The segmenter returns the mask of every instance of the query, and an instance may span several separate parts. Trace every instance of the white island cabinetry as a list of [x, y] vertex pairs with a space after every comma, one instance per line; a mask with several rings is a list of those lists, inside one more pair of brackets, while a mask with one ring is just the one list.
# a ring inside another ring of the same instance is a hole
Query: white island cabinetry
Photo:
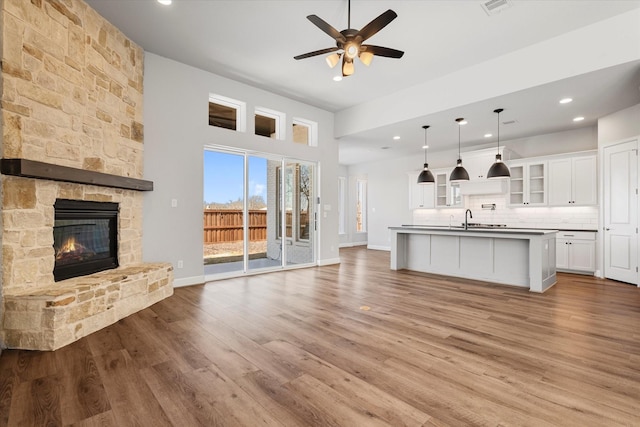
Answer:
[[427, 226], [390, 227], [391, 235], [391, 270], [404, 269], [526, 287], [533, 292], [543, 292], [556, 282], [556, 230], [494, 229], [469, 229]]

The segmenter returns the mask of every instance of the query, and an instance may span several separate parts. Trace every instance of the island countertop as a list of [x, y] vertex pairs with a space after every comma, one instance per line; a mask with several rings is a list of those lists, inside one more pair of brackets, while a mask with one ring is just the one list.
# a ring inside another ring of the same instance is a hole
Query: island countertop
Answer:
[[422, 230], [443, 232], [452, 233], [457, 233], [461, 232], [466, 233], [491, 233], [520, 234], [542, 235], [556, 233], [560, 230], [554, 229], [519, 228], [499, 227], [490, 227], [476, 226], [465, 229], [464, 226], [449, 226], [427, 225], [403, 225], [401, 226], [389, 227], [390, 230], [395, 230], [399, 231], [406, 230], [413, 230], [418, 231]]
[[405, 269], [526, 287], [533, 292], [543, 292], [556, 283], [556, 245], [555, 240], [558, 229], [532, 229], [497, 227], [493, 228], [454, 226], [404, 225], [389, 228], [391, 236], [391, 270]]

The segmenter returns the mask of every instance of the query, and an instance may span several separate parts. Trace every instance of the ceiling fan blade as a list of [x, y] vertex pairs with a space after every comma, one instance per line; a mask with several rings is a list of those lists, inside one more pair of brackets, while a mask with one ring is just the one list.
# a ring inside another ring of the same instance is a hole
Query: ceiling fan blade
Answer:
[[366, 40], [375, 34], [387, 25], [397, 17], [397, 14], [392, 10], [390, 9], [383, 13], [373, 20], [359, 31], [359, 35], [361, 36], [363, 41]]
[[342, 42], [342, 43], [346, 42], [346, 38], [337, 30], [325, 21], [316, 15], [311, 15], [307, 16], [308, 21], [309, 20], [320, 29], [327, 34], [336, 40]]
[[334, 52], [340, 49], [337, 47], [331, 47], [333, 48], [328, 48], [310, 52], [303, 54], [295, 56], [294, 59], [298, 60], [307, 58], [315, 56], [333, 52]]
[[372, 45], [361, 45], [361, 49], [367, 52], [370, 52], [378, 56], [393, 58], [401, 58], [405, 52], [390, 48]]

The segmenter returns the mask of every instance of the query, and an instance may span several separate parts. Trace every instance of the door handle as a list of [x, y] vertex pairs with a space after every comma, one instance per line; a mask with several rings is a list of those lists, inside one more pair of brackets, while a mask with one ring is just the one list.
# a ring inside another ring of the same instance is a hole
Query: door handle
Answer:
[[605, 231], [609, 231], [611, 229], [607, 227], [606, 226]]

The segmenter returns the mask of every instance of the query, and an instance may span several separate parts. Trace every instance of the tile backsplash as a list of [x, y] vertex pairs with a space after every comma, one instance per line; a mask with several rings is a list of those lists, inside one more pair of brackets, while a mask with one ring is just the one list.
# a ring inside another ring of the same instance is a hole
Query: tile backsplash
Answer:
[[[426, 209], [417, 209], [413, 211], [413, 224], [420, 225], [459, 225], [464, 222], [466, 208], [472, 210], [473, 218], [468, 222], [488, 224], [504, 224], [510, 227], [562, 229], [596, 230], [598, 226], [599, 206], [556, 207], [508, 207], [506, 195], [483, 195], [481, 196], [465, 196], [464, 208]], [[482, 204], [495, 204], [495, 210], [483, 209]]]

